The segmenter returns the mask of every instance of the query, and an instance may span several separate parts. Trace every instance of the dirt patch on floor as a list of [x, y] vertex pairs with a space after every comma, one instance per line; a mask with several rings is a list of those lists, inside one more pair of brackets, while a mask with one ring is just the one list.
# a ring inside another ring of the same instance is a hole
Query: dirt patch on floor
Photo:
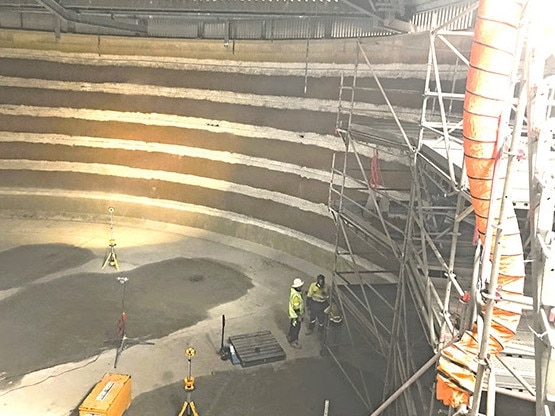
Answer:
[[71, 245], [59, 244], [39, 244], [33, 245], [20, 246], [0, 253], [0, 290], [4, 290], [22, 286], [39, 279], [49, 274], [77, 267], [90, 261], [96, 257], [92, 251]]
[[[159, 338], [205, 319], [210, 308], [243, 296], [253, 285], [248, 277], [227, 265], [205, 259], [174, 258], [169, 260], [145, 265], [124, 273], [79, 273], [56, 278], [44, 283], [30, 283], [0, 302], [0, 365], [4, 378], [1, 384], [12, 383], [25, 374], [41, 369], [64, 363], [78, 361], [94, 356], [107, 349], [115, 348], [118, 335], [117, 324], [122, 312], [126, 313], [126, 336], [142, 340]], [[6, 286], [13, 286], [16, 281], [20, 283], [32, 282], [45, 275], [44, 270], [49, 272], [60, 271], [89, 259], [88, 253], [78, 254], [71, 264], [66, 254], [82, 252], [69, 250], [59, 253], [55, 262], [50, 261], [52, 254], [61, 246], [55, 245], [37, 251], [35, 246], [22, 247], [2, 254], [10, 258], [10, 266], [3, 264], [3, 275], [16, 276], [20, 271], [17, 266], [29, 262], [34, 266], [26, 265], [24, 278], [17, 280], [12, 276]], [[127, 279], [124, 283], [118, 277]]]
[[[272, 416], [293, 415], [324, 415], [324, 401], [329, 400], [329, 415], [363, 416], [368, 414], [362, 403], [345, 381], [338, 368], [325, 358], [309, 358], [269, 365], [262, 365], [237, 371], [221, 372], [208, 376], [198, 377], [195, 382], [195, 389], [191, 396], [199, 413], [203, 416], [232, 416], [257, 415]], [[149, 416], [157, 414], [172, 415], [178, 414], [187, 398], [183, 383], [175, 383], [134, 398], [125, 416]]]

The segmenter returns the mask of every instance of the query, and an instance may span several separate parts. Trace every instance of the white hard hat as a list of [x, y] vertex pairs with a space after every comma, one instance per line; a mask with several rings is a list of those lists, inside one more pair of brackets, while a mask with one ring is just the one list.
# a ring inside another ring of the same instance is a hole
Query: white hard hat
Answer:
[[299, 288], [303, 286], [304, 284], [304, 282], [299, 278], [295, 278], [292, 284], [292, 287], [295, 288]]

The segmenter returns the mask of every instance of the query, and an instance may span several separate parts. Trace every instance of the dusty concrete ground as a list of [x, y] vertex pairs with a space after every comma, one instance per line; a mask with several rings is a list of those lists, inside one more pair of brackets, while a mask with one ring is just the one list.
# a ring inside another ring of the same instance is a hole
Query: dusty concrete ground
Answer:
[[[3, 231], [0, 243], [0, 352], [0, 415], [77, 415], [77, 407], [106, 372], [129, 374], [132, 378], [133, 401], [125, 415], [177, 414], [187, 396], [183, 388], [183, 378], [188, 374], [184, 349], [191, 345], [198, 351], [192, 361], [192, 373], [196, 378], [196, 388], [191, 397], [201, 415], [278, 415], [292, 413], [303, 415], [323, 415], [324, 400], [330, 400], [330, 415], [365, 415], [366, 410], [337, 369], [327, 358], [321, 357], [318, 337], [301, 335], [302, 350], [291, 349], [285, 339], [288, 323], [286, 308], [290, 281], [296, 276], [310, 282], [318, 272], [328, 273], [314, 265], [266, 248], [197, 230], [157, 223], [116, 223], [113, 230], [120, 271], [109, 265], [102, 269], [111, 232], [109, 225], [60, 220], [18, 219], [6, 217], [0, 219]], [[286, 352], [286, 360], [245, 368], [220, 359], [221, 315], [226, 315], [225, 337], [269, 329]], [[126, 334], [130, 340], [114, 368], [116, 353], [116, 324], [123, 310], [127, 315]], [[149, 341], [154, 345], [136, 344], [130, 341]], [[117, 277], [128, 279], [124, 284]]]

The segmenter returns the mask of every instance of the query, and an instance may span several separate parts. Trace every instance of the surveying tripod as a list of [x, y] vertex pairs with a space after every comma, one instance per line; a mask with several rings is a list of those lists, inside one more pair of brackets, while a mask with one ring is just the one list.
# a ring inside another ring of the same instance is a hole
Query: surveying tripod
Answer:
[[108, 265], [115, 267], [116, 270], [119, 271], [119, 265], [116, 252], [115, 250], [116, 244], [113, 234], [113, 218], [114, 208], [110, 206], [108, 210], [110, 214], [110, 235], [109, 246], [107, 250], [105, 259], [101, 269], [103, 269]]
[[154, 345], [154, 343], [147, 341], [143, 341], [137, 338], [131, 338], [127, 337], [126, 327], [126, 323], [127, 315], [125, 311], [125, 293], [126, 283], [130, 280], [126, 277], [119, 276], [115, 279], [121, 284], [122, 288], [122, 312], [120, 317], [116, 325], [116, 340], [106, 341], [107, 342], [115, 342], [119, 344], [116, 353], [114, 364], [114, 368], [117, 368], [118, 361], [125, 348], [129, 345], [136, 345], [140, 344], [147, 345]]
[[196, 352], [193, 347], [188, 347], [185, 351], [188, 363], [188, 376], [184, 380], [184, 387], [187, 394], [187, 400], [185, 400], [181, 409], [178, 416], [199, 416], [196, 407], [195, 403], [191, 399], [191, 393], [195, 388], [194, 384], [195, 378], [191, 374], [191, 362]]

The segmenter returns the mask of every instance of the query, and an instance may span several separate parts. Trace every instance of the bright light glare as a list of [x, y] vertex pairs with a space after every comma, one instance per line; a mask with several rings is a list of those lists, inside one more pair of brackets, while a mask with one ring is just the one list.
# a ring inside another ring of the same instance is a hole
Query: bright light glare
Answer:
[[555, 54], [555, 23], [554, 19], [555, 13], [555, 2], [552, 0], [536, 0], [530, 3], [530, 7], [534, 7], [531, 11], [532, 14], [530, 36], [530, 41], [537, 47], [541, 47], [545, 48], [545, 52], [546, 58]]

